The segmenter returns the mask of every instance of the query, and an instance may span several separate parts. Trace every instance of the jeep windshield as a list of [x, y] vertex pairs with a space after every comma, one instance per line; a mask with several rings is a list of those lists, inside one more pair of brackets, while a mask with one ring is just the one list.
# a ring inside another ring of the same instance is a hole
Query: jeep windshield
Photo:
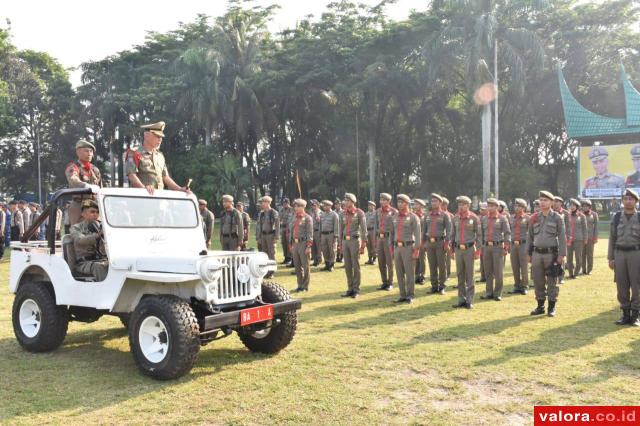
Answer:
[[193, 228], [198, 226], [198, 212], [195, 203], [190, 199], [175, 199], [155, 197], [140, 197], [106, 196], [104, 200], [104, 217], [109, 226], [117, 228]]

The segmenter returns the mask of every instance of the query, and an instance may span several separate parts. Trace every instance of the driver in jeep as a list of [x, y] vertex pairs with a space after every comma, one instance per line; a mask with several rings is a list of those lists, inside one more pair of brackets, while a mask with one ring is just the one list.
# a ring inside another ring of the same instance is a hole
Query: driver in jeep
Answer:
[[98, 219], [99, 215], [98, 204], [93, 200], [85, 200], [82, 205], [81, 216], [82, 221], [72, 226], [70, 231], [73, 241], [74, 248], [76, 253], [76, 262], [75, 272], [85, 275], [92, 276], [99, 282], [104, 281], [107, 276], [108, 270], [108, 261], [104, 249], [104, 245], [102, 227]]

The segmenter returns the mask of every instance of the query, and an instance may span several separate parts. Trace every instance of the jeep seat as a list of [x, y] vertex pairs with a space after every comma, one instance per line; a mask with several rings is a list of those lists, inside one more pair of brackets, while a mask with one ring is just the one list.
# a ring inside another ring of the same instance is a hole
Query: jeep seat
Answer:
[[90, 277], [80, 273], [76, 271], [76, 266], [77, 260], [72, 236], [69, 234], [65, 234], [62, 239], [63, 256], [69, 267], [72, 275], [73, 276], [83, 281]]

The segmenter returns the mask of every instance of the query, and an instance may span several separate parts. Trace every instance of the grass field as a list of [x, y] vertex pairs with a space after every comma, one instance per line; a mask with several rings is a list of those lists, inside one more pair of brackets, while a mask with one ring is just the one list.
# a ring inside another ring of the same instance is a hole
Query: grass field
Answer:
[[[356, 300], [339, 298], [346, 285], [342, 265], [334, 273], [314, 272], [309, 293], [303, 293], [298, 332], [291, 346], [276, 356], [254, 355], [245, 349], [235, 335], [203, 348], [195, 369], [187, 376], [174, 382], [157, 382], [139, 374], [129, 351], [127, 334], [117, 319], [106, 317], [93, 324], [71, 323], [65, 344], [54, 353], [36, 355], [23, 352], [14, 339], [10, 316], [13, 296], [8, 293], [8, 261], [0, 262], [0, 422], [20, 424], [65, 423], [101, 423], [312, 424], [531, 424], [534, 404], [637, 404], [640, 393], [640, 330], [612, 324], [619, 317], [612, 274], [605, 261], [606, 240], [599, 241], [594, 275], [567, 282], [561, 287], [557, 318], [528, 316], [535, 304], [534, 296], [505, 296], [502, 302], [478, 300], [485, 287], [479, 284], [474, 311], [451, 309], [456, 297], [450, 280], [447, 295], [427, 295], [427, 286], [418, 286], [415, 304], [398, 306], [391, 303], [398, 293], [374, 291], [379, 282], [378, 266], [363, 266], [363, 296]], [[275, 278], [287, 288], [295, 288], [294, 277], [282, 268]], [[512, 276], [507, 273], [505, 292], [512, 287]]]

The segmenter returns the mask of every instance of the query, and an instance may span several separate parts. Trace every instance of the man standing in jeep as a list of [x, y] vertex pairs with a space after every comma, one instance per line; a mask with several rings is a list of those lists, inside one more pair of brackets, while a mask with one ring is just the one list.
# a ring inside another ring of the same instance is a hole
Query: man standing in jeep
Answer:
[[139, 126], [144, 130], [144, 135], [143, 144], [138, 147], [136, 151], [128, 150], [126, 157], [125, 174], [128, 176], [130, 187], [142, 188], [146, 188], [150, 195], [153, 195], [155, 189], [164, 190], [165, 186], [170, 190], [182, 191], [189, 193], [189, 189], [185, 187], [181, 187], [173, 181], [169, 174], [164, 156], [159, 150], [164, 134], [165, 122], [161, 122]]
[[[81, 188], [90, 185], [102, 186], [102, 182], [100, 170], [91, 162], [95, 154], [95, 146], [85, 139], [81, 139], [75, 144], [77, 159], [69, 163], [66, 167], [65, 174], [70, 188]], [[74, 196], [73, 200], [70, 205], [67, 212], [68, 215], [69, 225], [73, 225], [77, 223], [81, 220], [81, 207], [83, 199], [92, 199], [92, 195]]]
[[71, 227], [71, 234], [76, 255], [76, 272], [86, 275], [93, 276], [99, 282], [104, 281], [107, 276], [108, 270], [108, 261], [105, 255], [102, 228], [98, 220], [98, 204], [93, 200], [86, 200], [82, 203], [81, 212], [82, 221], [76, 224]]

